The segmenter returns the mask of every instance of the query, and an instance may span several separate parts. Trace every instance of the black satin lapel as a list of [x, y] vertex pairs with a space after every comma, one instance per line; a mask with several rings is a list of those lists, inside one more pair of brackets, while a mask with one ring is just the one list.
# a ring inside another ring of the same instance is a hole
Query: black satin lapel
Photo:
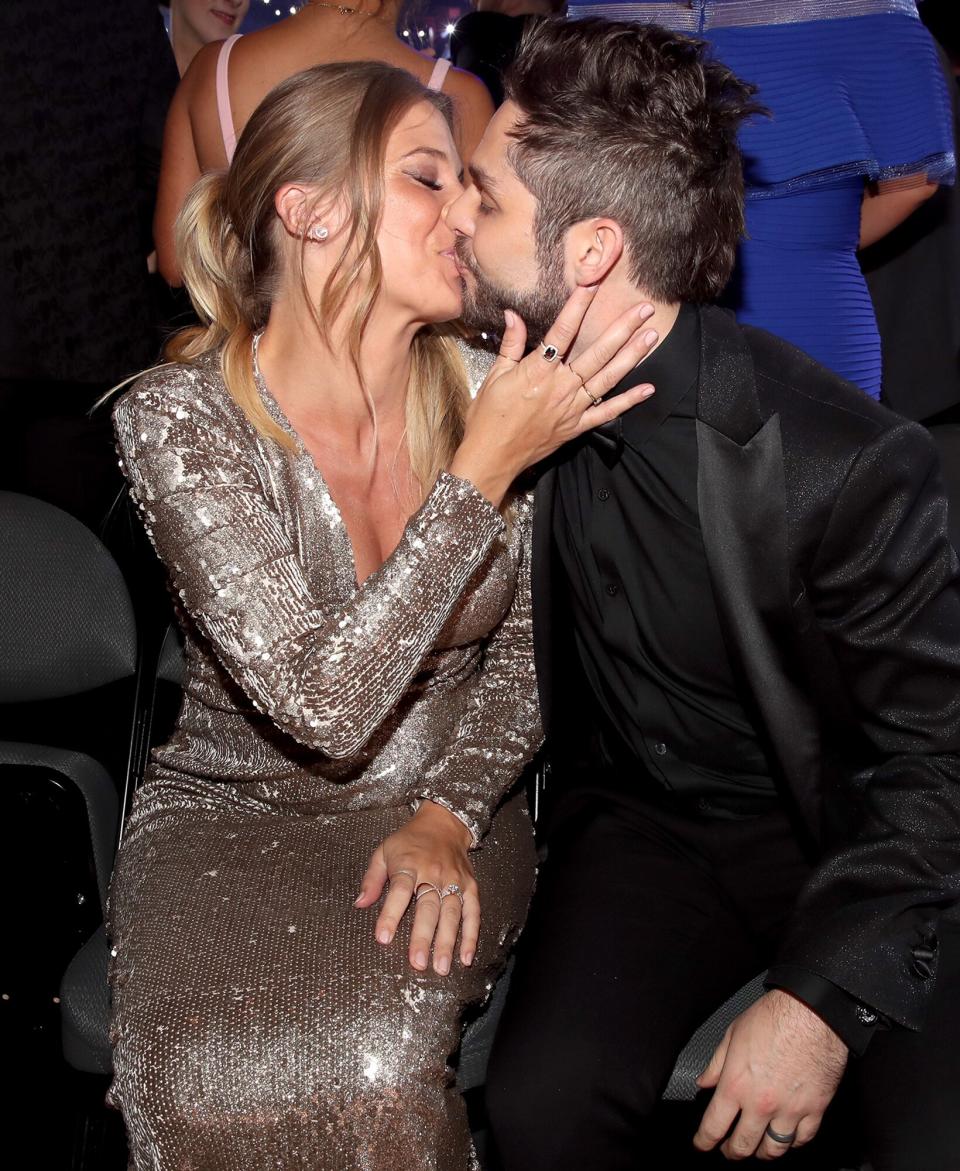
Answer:
[[536, 487], [532, 539], [532, 607], [534, 650], [542, 721], [545, 733], [549, 738], [552, 703], [552, 677], [553, 665], [552, 642], [552, 530], [556, 475], [552, 466], [541, 474]]
[[817, 723], [804, 696], [795, 648], [796, 635], [791, 612], [783, 462], [779, 417], [773, 415], [746, 443], [740, 443], [701, 420], [697, 424], [698, 448], [698, 495], [702, 533], [717, 607], [732, 655], [738, 662], [764, 721], [773, 746], [811, 830], [819, 835], [819, 739]]

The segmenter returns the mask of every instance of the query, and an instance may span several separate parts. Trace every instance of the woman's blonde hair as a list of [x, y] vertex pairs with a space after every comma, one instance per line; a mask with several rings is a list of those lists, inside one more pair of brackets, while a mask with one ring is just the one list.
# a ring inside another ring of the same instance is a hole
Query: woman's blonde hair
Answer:
[[[228, 171], [204, 174], [190, 194], [176, 222], [176, 249], [184, 281], [202, 325], [181, 330], [168, 341], [165, 358], [186, 363], [219, 346], [225, 386], [259, 433], [290, 449], [293, 440], [268, 412], [257, 390], [253, 371], [252, 336], [265, 326], [280, 275], [282, 225], [274, 207], [275, 193], [286, 182], [316, 187], [316, 203], [332, 197], [346, 201], [349, 230], [343, 254], [325, 283], [318, 307], [307, 294], [301, 241], [299, 272], [302, 290], [321, 336], [330, 344], [329, 328], [354, 296], [355, 312], [347, 333], [349, 354], [359, 375], [360, 348], [383, 280], [376, 238], [384, 203], [384, 161], [388, 136], [410, 108], [418, 102], [428, 102], [452, 123], [450, 99], [426, 89], [412, 74], [380, 62], [350, 62], [313, 67], [283, 81], [261, 102], [244, 129]], [[468, 396], [466, 371], [452, 332], [427, 326], [415, 336], [406, 405], [406, 434], [411, 470], [424, 496], [461, 441]], [[376, 437], [376, 416], [368, 398]]]

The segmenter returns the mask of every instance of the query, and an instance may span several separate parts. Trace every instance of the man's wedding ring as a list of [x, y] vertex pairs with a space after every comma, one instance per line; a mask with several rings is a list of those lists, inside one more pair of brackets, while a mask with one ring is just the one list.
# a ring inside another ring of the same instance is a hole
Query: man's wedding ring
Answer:
[[551, 364], [559, 357], [559, 349], [554, 345], [543, 342], [541, 342], [539, 347], [544, 360]]
[[766, 1136], [776, 1143], [784, 1145], [792, 1145], [796, 1138], [797, 1130], [791, 1133], [783, 1134], [773, 1129], [772, 1125], [768, 1124], [765, 1130]]

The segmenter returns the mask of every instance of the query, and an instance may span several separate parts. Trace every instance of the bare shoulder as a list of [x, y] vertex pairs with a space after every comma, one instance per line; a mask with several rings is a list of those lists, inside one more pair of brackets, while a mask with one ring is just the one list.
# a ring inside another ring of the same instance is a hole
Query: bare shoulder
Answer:
[[488, 90], [481, 80], [467, 71], [451, 68], [445, 79], [443, 88], [454, 101], [457, 121], [456, 135], [464, 163], [468, 162], [495, 110]]
[[204, 45], [197, 53], [188, 67], [181, 81], [180, 89], [189, 103], [197, 97], [205, 94], [215, 87], [216, 70], [223, 41], [216, 41]]
[[493, 111], [492, 99], [484, 83], [476, 75], [452, 65], [445, 78], [443, 88], [453, 96], [489, 107], [491, 115]]

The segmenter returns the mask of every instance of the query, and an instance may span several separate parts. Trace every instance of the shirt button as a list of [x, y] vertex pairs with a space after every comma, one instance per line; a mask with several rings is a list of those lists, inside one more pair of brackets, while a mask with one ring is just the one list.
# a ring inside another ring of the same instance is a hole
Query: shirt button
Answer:
[[605, 488], [602, 488], [597, 491], [597, 496], [599, 500], [603, 501], [607, 501], [610, 496], [609, 490]]
[[606, 593], [611, 597], [615, 597], [619, 591], [619, 587], [615, 584], [611, 583], [606, 586]]
[[657, 742], [654, 746], [654, 750], [657, 755], [662, 756], [667, 753], [667, 745], [662, 742]]

